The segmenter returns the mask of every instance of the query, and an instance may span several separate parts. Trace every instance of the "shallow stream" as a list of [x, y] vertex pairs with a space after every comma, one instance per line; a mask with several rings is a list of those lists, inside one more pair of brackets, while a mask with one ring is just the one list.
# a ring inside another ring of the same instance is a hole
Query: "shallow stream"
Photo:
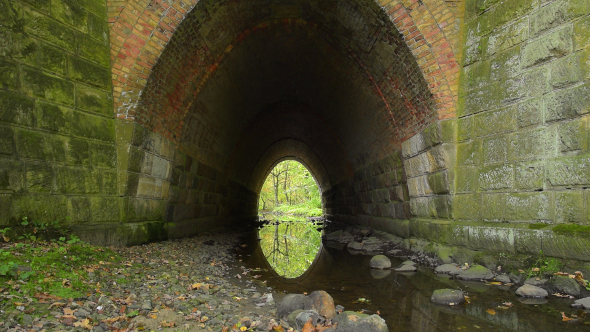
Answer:
[[[246, 240], [248, 244], [240, 253], [243, 264], [248, 268], [254, 269], [276, 293], [310, 293], [316, 290], [325, 290], [333, 297], [335, 303], [344, 306], [345, 310], [362, 311], [372, 314], [378, 312], [386, 321], [390, 331], [566, 331], [590, 331], [590, 317], [586, 318], [584, 312], [570, 308], [572, 300], [559, 298], [552, 296], [546, 300], [521, 299], [514, 294], [517, 286], [493, 285], [482, 282], [464, 281], [453, 279], [446, 275], [437, 275], [431, 268], [421, 267], [414, 273], [399, 273], [391, 271], [376, 271], [369, 268], [370, 255], [356, 254], [345, 249], [329, 248], [322, 246], [310, 267], [301, 276], [294, 278], [286, 278], [276, 273], [266, 258], [256, 233], [251, 233]], [[442, 288], [460, 289], [467, 293], [470, 304], [453, 307], [436, 305], [429, 302], [433, 291]], [[561, 312], [569, 317], [576, 315], [585, 319], [563, 322]], [[393, 267], [401, 264], [403, 259], [390, 256]]]

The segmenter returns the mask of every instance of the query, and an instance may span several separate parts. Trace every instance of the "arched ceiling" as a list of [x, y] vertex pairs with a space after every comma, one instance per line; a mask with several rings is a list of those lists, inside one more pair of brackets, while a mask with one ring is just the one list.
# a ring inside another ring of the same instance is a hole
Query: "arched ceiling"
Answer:
[[372, 0], [267, 0], [255, 1], [239, 0], [223, 1], [201, 0], [177, 29], [154, 67], [143, 91], [136, 115], [136, 121], [174, 141], [185, 151], [199, 160], [225, 172], [239, 183], [245, 184], [267, 150], [279, 140], [294, 139], [308, 146], [321, 160], [333, 185], [352, 175], [354, 170], [370, 161], [378, 160], [396, 151], [403, 139], [422, 129], [436, 118], [436, 106], [422, 72], [404, 39], [382, 9]]

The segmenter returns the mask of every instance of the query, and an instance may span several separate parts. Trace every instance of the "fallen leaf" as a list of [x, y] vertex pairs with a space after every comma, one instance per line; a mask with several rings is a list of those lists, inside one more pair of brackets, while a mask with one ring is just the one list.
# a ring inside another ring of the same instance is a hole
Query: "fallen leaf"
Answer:
[[65, 308], [63, 309], [64, 315], [72, 315], [74, 314], [74, 310], [73, 310], [69, 308]]
[[491, 282], [488, 284], [493, 285], [502, 285], [502, 282]]
[[304, 325], [302, 329], [302, 332], [315, 332], [315, 329], [312, 323], [310, 318]]
[[506, 306], [499, 306], [496, 308], [504, 310], [508, 310], [510, 308]]
[[496, 311], [493, 309], [487, 309], [486, 312], [491, 315], [496, 315]]
[[283, 327], [279, 325], [278, 326], [274, 326], [273, 329], [275, 331], [279, 332], [283, 332], [285, 331]]
[[90, 330], [91, 329], [93, 328], [92, 324], [90, 324], [90, 320], [88, 319], [84, 319], [83, 321], [74, 323], [73, 326], [76, 327], [82, 327]]
[[508, 307], [512, 307], [513, 306], [512, 302], [503, 302], [503, 306], [504, 305]]
[[157, 317], [157, 315], [152, 314], [149, 316], [153, 319], [156, 319]]
[[359, 318], [359, 316], [353, 315], [349, 315], [348, 318], [350, 320], [356, 322]]
[[561, 312], [562, 317], [562, 321], [566, 322], [569, 321], [573, 320], [575, 318], [570, 318], [566, 316], [564, 312]]
[[241, 326], [240, 329], [240, 331], [246, 331], [247, 329], [247, 327], [245, 326]]

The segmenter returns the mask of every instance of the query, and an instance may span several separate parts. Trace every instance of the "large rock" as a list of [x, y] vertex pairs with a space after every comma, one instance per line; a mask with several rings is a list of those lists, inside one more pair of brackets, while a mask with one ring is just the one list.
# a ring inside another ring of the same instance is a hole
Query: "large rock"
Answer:
[[331, 319], [335, 317], [336, 313], [333, 299], [327, 292], [319, 290], [321, 291], [315, 291], [306, 297], [304, 302], [303, 309], [306, 310], [314, 310], [318, 312], [322, 316]]
[[311, 321], [311, 323], [314, 327], [325, 322], [325, 319], [318, 314], [319, 313], [314, 310], [304, 310], [299, 313], [296, 317], [295, 321], [295, 325], [297, 329], [301, 330], [308, 321]]
[[590, 297], [586, 297], [586, 298], [579, 299], [573, 302], [572, 307], [579, 309], [590, 309]]
[[532, 297], [543, 298], [548, 297], [548, 292], [545, 290], [539, 287], [528, 284], [526, 284], [517, 289], [516, 294], [523, 297]]
[[464, 270], [457, 274], [457, 278], [464, 280], [488, 280], [493, 279], [494, 275], [491, 270], [483, 266], [479, 265], [474, 265], [468, 269]]
[[280, 318], [284, 317], [288, 315], [292, 312], [299, 309], [304, 309], [304, 304], [307, 296], [300, 294], [287, 294], [279, 304], [277, 308], [277, 313]]
[[540, 287], [540, 286], [545, 285], [548, 281], [548, 279], [544, 279], [538, 278], [532, 277], [534, 278], [529, 278], [526, 280], [525, 280], [524, 284], [527, 284]]
[[462, 271], [460, 267], [459, 267], [455, 264], [444, 264], [435, 268], [435, 273], [448, 274], [454, 275], [458, 274]]
[[377, 315], [368, 315], [355, 312], [351, 311], [345, 311], [338, 315], [333, 321], [337, 326], [336, 331], [341, 332], [388, 332], [388, 328], [384, 319]]
[[465, 302], [465, 298], [463, 292], [459, 290], [449, 289], [440, 289], [434, 291], [430, 299], [433, 303], [441, 305], [457, 305], [461, 304]]
[[564, 276], [557, 275], [551, 278], [547, 284], [547, 285], [553, 292], [570, 295], [576, 297], [580, 297], [582, 288], [578, 282], [574, 279]]
[[374, 255], [370, 261], [370, 266], [371, 268], [382, 269], [386, 269], [391, 268], [391, 262], [389, 258], [383, 255], [376, 255], [375, 257]]
[[326, 235], [326, 240], [329, 241], [336, 241], [342, 243], [346, 243], [350, 242], [354, 240], [354, 238], [349, 232], [341, 230], [340, 230], [333, 232]]

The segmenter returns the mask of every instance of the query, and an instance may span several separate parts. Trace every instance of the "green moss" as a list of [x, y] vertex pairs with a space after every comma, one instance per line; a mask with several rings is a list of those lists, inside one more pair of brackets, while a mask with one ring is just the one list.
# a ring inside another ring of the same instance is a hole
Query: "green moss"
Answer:
[[57, 132], [65, 133], [69, 133], [70, 124], [71, 118], [71, 111], [67, 109], [51, 104], [39, 102], [37, 106], [38, 106], [37, 117], [37, 126], [41, 129]]
[[67, 143], [67, 163], [71, 165], [90, 165], [90, 161], [89, 144], [87, 140], [75, 138], [70, 138]]
[[151, 242], [163, 241], [167, 239], [168, 237], [168, 233], [164, 222], [152, 222], [146, 224], [146, 230], [148, 234], [148, 241]]
[[48, 100], [69, 105], [74, 105], [74, 85], [70, 82], [56, 76], [50, 75], [35, 69], [29, 68], [23, 68], [23, 83], [22, 90], [28, 94], [37, 97], [41, 97]]
[[82, 57], [86, 59], [94, 61], [98, 63], [105, 68], [109, 69], [110, 65], [110, 50], [109, 45], [101, 41], [98, 41], [84, 34], [80, 34], [78, 37], [78, 41], [77, 54]]
[[44, 69], [60, 74], [65, 74], [66, 70], [66, 54], [61, 50], [49, 45], [50, 44], [40, 43], [38, 47], [38, 57], [39, 65]]
[[6, 91], [0, 91], [0, 121], [15, 124], [32, 127], [33, 123], [34, 107], [34, 100], [25, 97], [21, 95]]
[[81, 112], [74, 112], [73, 119], [73, 123], [78, 124], [71, 129], [73, 135], [105, 141], [112, 142], [114, 141], [114, 121], [115, 120], [83, 113]]
[[62, 22], [70, 25], [84, 32], [87, 32], [87, 27], [88, 15], [82, 6], [80, 0], [52, 0], [51, 7], [51, 11], [52, 17]]
[[530, 229], [536, 229], [534, 230], [542, 229], [550, 225], [546, 223], [532, 223], [534, 224], [529, 224], [528, 227]]
[[0, 127], [0, 155], [12, 155], [13, 153], [13, 147], [14, 143], [13, 136], [13, 132], [12, 128], [8, 127]]
[[584, 226], [576, 224], [560, 224], [553, 227], [552, 230], [557, 233], [565, 234], [586, 235], [590, 235], [590, 226]]
[[110, 71], [106, 68], [98, 66], [77, 57], [70, 57], [68, 62], [69, 66], [69, 74], [72, 79], [85, 83], [93, 85], [98, 87], [105, 88], [109, 87], [110, 81]]

